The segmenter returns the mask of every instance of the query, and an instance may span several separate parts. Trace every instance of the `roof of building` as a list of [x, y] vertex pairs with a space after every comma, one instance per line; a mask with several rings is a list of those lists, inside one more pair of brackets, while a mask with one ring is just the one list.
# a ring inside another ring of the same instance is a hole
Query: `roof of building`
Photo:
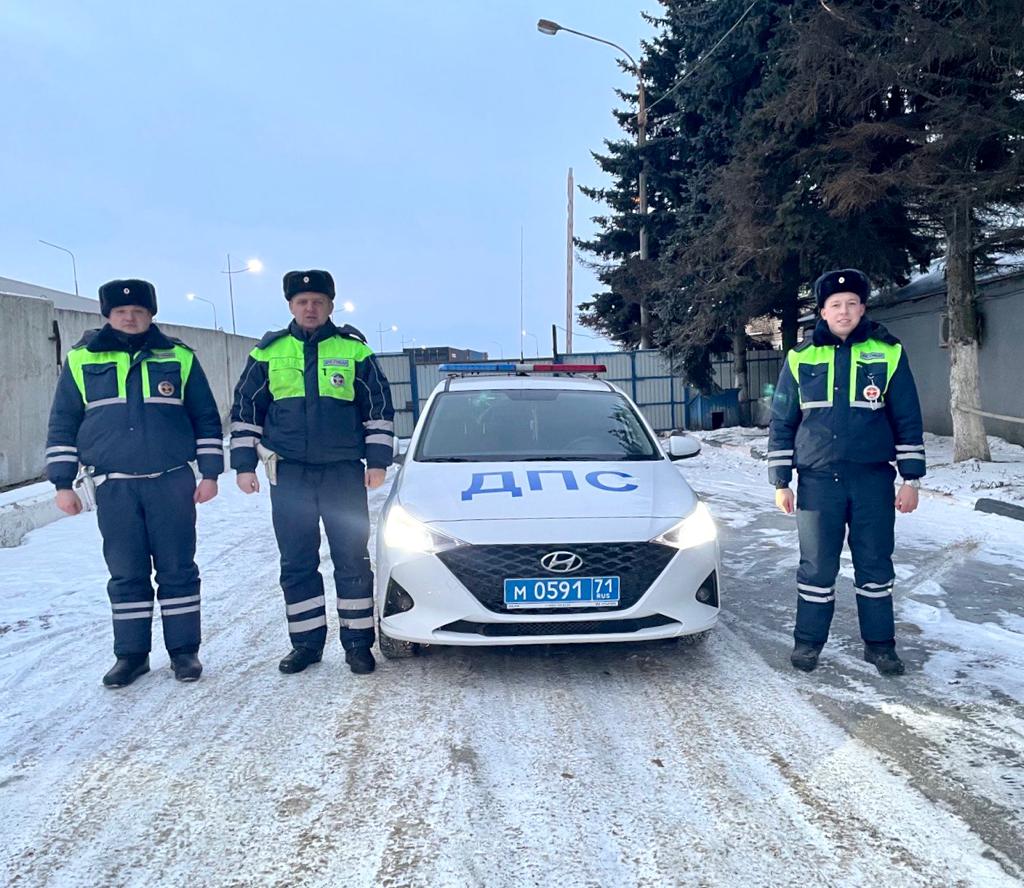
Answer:
[[44, 299], [53, 303], [56, 308], [100, 314], [99, 300], [80, 296], [62, 291], [4, 277], [0, 277], [0, 293], [24, 297]]
[[[889, 305], [940, 294], [946, 292], [945, 257], [933, 261], [927, 272], [920, 274], [904, 287], [880, 291], [870, 299], [870, 305]], [[977, 275], [977, 285], [982, 286], [999, 279], [1024, 275], [1024, 255], [1002, 255], [997, 257], [995, 267]]]

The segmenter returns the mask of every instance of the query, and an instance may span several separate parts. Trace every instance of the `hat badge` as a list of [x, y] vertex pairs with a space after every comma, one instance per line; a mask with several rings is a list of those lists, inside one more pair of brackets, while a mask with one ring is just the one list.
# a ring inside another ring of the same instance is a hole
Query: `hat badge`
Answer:
[[307, 275], [303, 277], [303, 283], [308, 284], [310, 281], [310, 279], [308, 275]]
[[123, 293], [126, 295], [130, 294], [130, 288], [126, 287], [123, 289]]
[[843, 276], [839, 276], [838, 281], [838, 283], [842, 284], [845, 283], [845, 277]]

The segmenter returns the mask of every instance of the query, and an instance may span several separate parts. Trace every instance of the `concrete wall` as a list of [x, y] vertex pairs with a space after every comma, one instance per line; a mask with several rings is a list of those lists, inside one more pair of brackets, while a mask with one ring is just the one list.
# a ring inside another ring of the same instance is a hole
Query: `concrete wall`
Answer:
[[[46, 299], [0, 294], [0, 488], [41, 477], [44, 466], [45, 440], [49, 411], [61, 361], [86, 331], [103, 325], [103, 319], [98, 313], [56, 308]], [[244, 367], [247, 355], [257, 340], [207, 329], [160, 324], [162, 331], [183, 341], [195, 350], [208, 377], [223, 419], [227, 421], [234, 386]], [[57, 327], [60, 342], [52, 341], [54, 321]]]
[[44, 300], [0, 294], [0, 487], [37, 477], [42, 473], [44, 461], [44, 445], [50, 403], [58, 371], [55, 343], [51, 342], [53, 315], [52, 304]]
[[[1012, 276], [984, 284], [978, 299], [978, 306], [983, 318], [982, 344], [979, 353], [979, 370], [981, 378], [981, 410], [1024, 419], [1024, 389], [1020, 355], [1024, 336], [1024, 276]], [[945, 308], [945, 290], [915, 299], [871, 307], [870, 317], [885, 325], [904, 345], [917, 383], [926, 430], [937, 434], [952, 435], [949, 376], [950, 367], [949, 350], [940, 346], [941, 315]], [[1024, 424], [984, 418], [986, 433], [1024, 445]]]

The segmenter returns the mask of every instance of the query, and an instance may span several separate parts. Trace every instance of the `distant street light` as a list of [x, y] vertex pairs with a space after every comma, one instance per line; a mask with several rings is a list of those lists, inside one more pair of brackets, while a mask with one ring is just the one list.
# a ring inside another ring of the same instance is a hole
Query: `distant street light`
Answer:
[[[553, 36], [562, 31], [586, 38], [612, 47], [618, 50], [629, 59], [631, 71], [637, 79], [638, 95], [637, 132], [637, 145], [641, 162], [638, 183], [638, 211], [640, 218], [639, 241], [639, 258], [643, 264], [648, 258], [647, 220], [648, 212], [647, 181], [647, 164], [645, 156], [647, 121], [646, 95], [640, 67], [634, 58], [622, 47], [612, 42], [586, 33], [561, 26], [550, 20], [540, 19], [537, 24], [538, 31], [546, 35]], [[645, 297], [640, 297], [640, 348], [650, 348], [649, 312]]]
[[185, 298], [189, 301], [203, 301], [212, 307], [213, 311], [214, 325], [214, 329], [219, 329], [217, 318], [216, 305], [210, 300], [198, 296], [194, 293], [188, 293]]
[[398, 326], [393, 324], [389, 327], [379, 324], [377, 331], [379, 335], [380, 347], [380, 352], [384, 351], [383, 342], [383, 336], [384, 332], [396, 332], [400, 329]]
[[78, 296], [79, 292], [77, 277], [77, 270], [75, 257], [72, 251], [66, 248], [41, 239], [38, 242], [51, 247], [66, 252], [71, 256], [73, 267], [74, 284], [75, 290], [75, 295]]
[[257, 273], [263, 271], [263, 263], [258, 259], [252, 259], [248, 260], [245, 267], [232, 269], [230, 254], [227, 254], [227, 270], [220, 271], [228, 276], [229, 290], [229, 297], [231, 309], [232, 327], [232, 334], [236, 333], [236, 326], [233, 296], [233, 284], [232, 279], [234, 274], [246, 272]]
[[351, 313], [355, 311], [355, 306], [353, 302], [349, 301], [345, 301], [342, 305], [342, 309], [347, 313]]
[[[402, 339], [402, 347], [403, 351], [405, 350], [407, 341], [403, 334]], [[408, 339], [409, 344], [415, 347], [416, 339], [417, 338], [413, 337], [409, 340]]]
[[538, 337], [534, 334], [524, 329], [521, 332], [522, 336], [529, 336], [533, 338], [535, 343], [535, 357], [539, 357], [539, 344]]

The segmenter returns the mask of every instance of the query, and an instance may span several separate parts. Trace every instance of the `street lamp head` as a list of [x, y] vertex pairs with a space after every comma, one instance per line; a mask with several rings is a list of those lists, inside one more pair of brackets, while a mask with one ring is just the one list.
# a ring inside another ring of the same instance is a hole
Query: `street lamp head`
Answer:
[[189, 301], [194, 301], [196, 298], [196, 294], [194, 293], [187, 293], [185, 298]]
[[253, 259], [248, 260], [246, 267], [249, 272], [258, 273], [263, 270], [263, 263], [258, 259]]
[[552, 36], [558, 33], [558, 31], [562, 30], [561, 26], [552, 21], [544, 19], [540, 19], [537, 24], [537, 28], [541, 33]]
[[397, 332], [399, 328], [398, 327], [397, 325], [392, 324], [390, 328], [392, 332]]
[[345, 301], [342, 305], [343, 310], [346, 312], [351, 313], [355, 311], [355, 307], [353, 302], [349, 301]]

